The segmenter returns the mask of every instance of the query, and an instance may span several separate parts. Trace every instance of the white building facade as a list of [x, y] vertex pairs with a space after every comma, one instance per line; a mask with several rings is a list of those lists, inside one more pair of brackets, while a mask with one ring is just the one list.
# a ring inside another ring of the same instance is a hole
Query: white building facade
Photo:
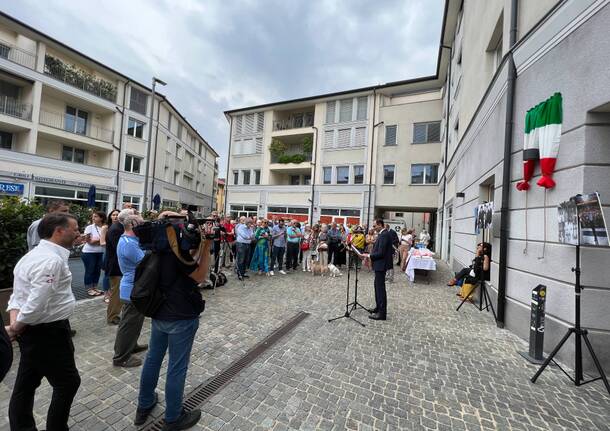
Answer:
[[[215, 180], [218, 172], [217, 153], [185, 119], [165, 97], [158, 93], [152, 102], [150, 89], [2, 13], [0, 22], [0, 195], [13, 195], [43, 203], [56, 199], [85, 204], [90, 186], [96, 186], [96, 207], [104, 211], [120, 206], [125, 201], [141, 207], [143, 199], [149, 133], [153, 132], [149, 162], [148, 209], [157, 194], [161, 206], [174, 207], [185, 204], [198, 213], [209, 213], [214, 204]], [[151, 108], [153, 121], [150, 128]]]

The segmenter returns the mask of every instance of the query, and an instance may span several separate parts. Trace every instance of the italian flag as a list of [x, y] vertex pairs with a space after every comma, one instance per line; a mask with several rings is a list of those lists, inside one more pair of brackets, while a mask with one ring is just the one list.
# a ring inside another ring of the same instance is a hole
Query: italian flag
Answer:
[[525, 191], [530, 189], [529, 181], [533, 177], [536, 159], [540, 159], [541, 178], [537, 182], [538, 186], [546, 188], [552, 188], [556, 185], [552, 178], [559, 150], [562, 121], [562, 98], [561, 93], [555, 93], [554, 95], [527, 111], [525, 121], [525, 131], [523, 157], [523, 180], [516, 185], [518, 190]]

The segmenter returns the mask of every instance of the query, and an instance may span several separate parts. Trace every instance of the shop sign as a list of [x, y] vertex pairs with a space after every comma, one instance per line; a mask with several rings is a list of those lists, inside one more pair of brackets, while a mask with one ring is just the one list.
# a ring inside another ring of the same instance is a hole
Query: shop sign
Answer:
[[[46, 183], [60, 185], [64, 185], [80, 187], [88, 189], [93, 183], [88, 183], [72, 181], [54, 177], [42, 176], [19, 172], [12, 172], [0, 171], [0, 175], [9, 176], [15, 178], [31, 180]], [[101, 185], [95, 184], [98, 189], [114, 191], [118, 190], [116, 185]]]
[[0, 194], [19, 195], [23, 195], [24, 191], [24, 184], [8, 183], [0, 182]]

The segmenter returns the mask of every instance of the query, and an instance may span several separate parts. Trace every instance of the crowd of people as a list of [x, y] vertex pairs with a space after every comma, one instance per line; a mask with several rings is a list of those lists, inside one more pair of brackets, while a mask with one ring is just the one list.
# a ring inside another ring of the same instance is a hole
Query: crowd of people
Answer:
[[[241, 217], [237, 220], [214, 213], [198, 227], [202, 238], [200, 247], [186, 252], [174, 249], [160, 255], [159, 284], [164, 300], [151, 316], [152, 329], [149, 344], [138, 342], [145, 319], [143, 312], [131, 302], [131, 296], [136, 280], [136, 271], [146, 255], [136, 231], [145, 220], [129, 203], [106, 214], [96, 211], [92, 213], [90, 222], [81, 232], [75, 217], [68, 213], [68, 206], [62, 202], [51, 202], [44, 217], [32, 223], [27, 233], [28, 253], [16, 264], [14, 289], [8, 307], [10, 322], [3, 335], [19, 343], [21, 353], [18, 371], [9, 406], [10, 429], [36, 429], [32, 411], [35, 391], [45, 377], [54, 389], [47, 419], [47, 430], [66, 430], [72, 401], [80, 385], [80, 378], [74, 359], [73, 331], [69, 323], [75, 304], [68, 261], [73, 245], [82, 245], [81, 256], [85, 269], [84, 283], [88, 296], [104, 296], [106, 323], [118, 326], [114, 343], [113, 366], [126, 368], [142, 366], [138, 403], [134, 424], [143, 425], [159, 400], [155, 391], [163, 359], [169, 351], [168, 373], [165, 390], [165, 430], [187, 429], [199, 421], [200, 411], [185, 412], [182, 408], [182, 398], [191, 349], [205, 305], [200, 290], [213, 273], [218, 273], [222, 267], [231, 267], [242, 282], [252, 274], [271, 276], [299, 271], [308, 272], [328, 268], [338, 270], [347, 265], [364, 266], [375, 273], [375, 290], [376, 306], [369, 318], [385, 321], [387, 310], [385, 282], [393, 277], [394, 256], [398, 254], [403, 270], [410, 249], [416, 240], [414, 231], [405, 229], [399, 235], [379, 218], [368, 231], [360, 225], [349, 226], [335, 222], [310, 224], [292, 220]], [[187, 214], [186, 209], [182, 213], [164, 212], [158, 215], [159, 219], [181, 218]], [[431, 237], [423, 230], [419, 240], [427, 244]], [[136, 354], [147, 351], [144, 361]]]

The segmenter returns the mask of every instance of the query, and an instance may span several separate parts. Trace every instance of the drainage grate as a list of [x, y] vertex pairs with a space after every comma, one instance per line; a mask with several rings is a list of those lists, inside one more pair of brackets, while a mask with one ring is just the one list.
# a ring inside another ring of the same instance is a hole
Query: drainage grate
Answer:
[[[310, 314], [305, 312], [300, 312], [253, 347], [243, 356], [234, 362], [214, 377], [208, 380], [196, 388], [185, 398], [183, 403], [185, 410], [190, 411], [195, 409], [202, 405], [205, 401], [231, 381], [237, 374], [265, 352], [304, 320]], [[164, 422], [161, 417], [147, 426], [142, 431], [161, 431]]]

